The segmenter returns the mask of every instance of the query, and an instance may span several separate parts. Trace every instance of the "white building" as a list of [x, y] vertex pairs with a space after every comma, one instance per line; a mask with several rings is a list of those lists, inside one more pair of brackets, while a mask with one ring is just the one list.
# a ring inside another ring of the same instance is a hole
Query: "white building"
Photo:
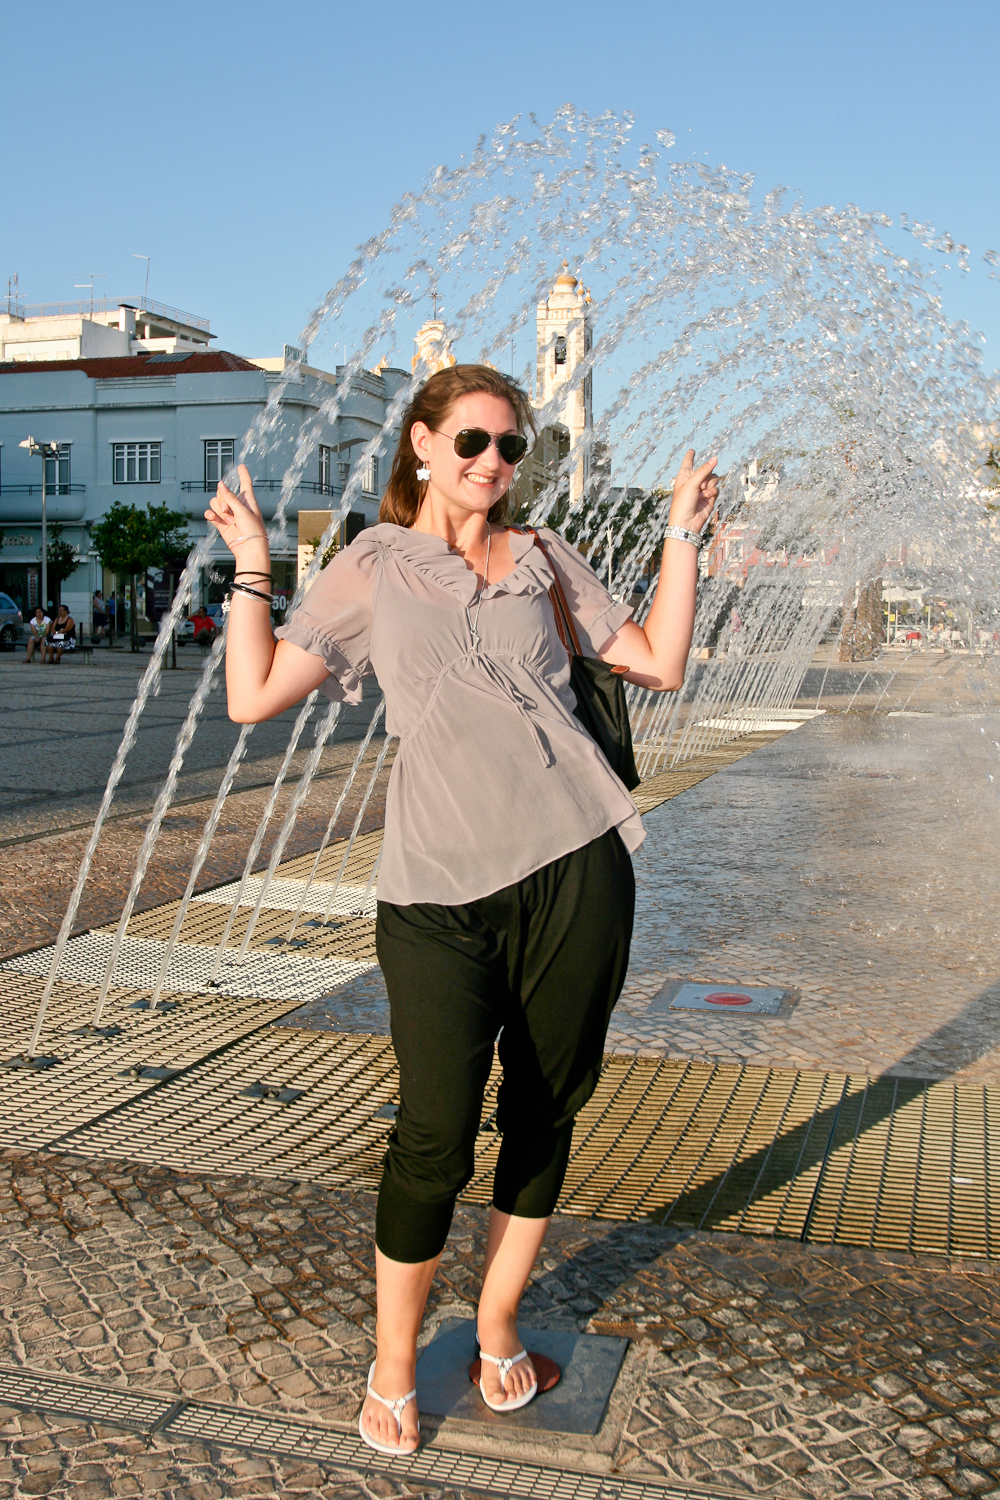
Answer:
[[0, 362], [29, 362], [127, 356], [144, 353], [172, 353], [179, 349], [207, 350], [211, 339], [208, 320], [142, 297], [113, 304], [86, 302], [26, 306], [9, 302], [7, 313], [0, 313]]
[[[35, 318], [0, 317], [4, 356], [0, 371], [0, 590], [13, 596], [25, 614], [39, 601], [41, 547], [41, 460], [18, 446], [27, 437], [59, 445], [59, 455], [47, 459], [47, 519], [61, 523], [81, 562], [61, 588], [61, 598], [88, 629], [93, 590], [111, 586], [91, 543], [90, 529], [115, 500], [141, 505], [163, 504], [186, 515], [192, 540], [204, 535], [207, 497], [239, 454], [241, 441], [285, 374], [285, 358], [250, 360], [210, 347], [208, 321], [168, 309], [133, 328], [134, 309], [124, 304], [104, 321], [62, 311]], [[387, 409], [410, 373], [390, 368], [355, 375], [333, 421], [322, 418], [322, 407], [339, 391], [344, 375], [302, 366], [283, 391], [278, 441], [263, 458], [253, 454], [250, 465], [263, 515], [272, 518], [303, 426], [321, 420], [317, 446], [288, 506], [287, 546], [275, 550], [275, 591], [289, 593], [295, 583], [298, 510], [339, 509], [345, 485], [361, 464], [361, 484], [347, 525], [348, 535], [375, 521], [396, 437], [390, 433], [362, 463], [363, 453], [386, 421]], [[217, 567], [224, 572], [232, 558], [219, 544]]]

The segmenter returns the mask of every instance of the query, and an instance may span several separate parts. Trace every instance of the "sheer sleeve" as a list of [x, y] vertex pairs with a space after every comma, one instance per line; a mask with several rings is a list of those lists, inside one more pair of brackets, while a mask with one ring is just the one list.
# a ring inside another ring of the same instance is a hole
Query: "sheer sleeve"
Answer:
[[541, 533], [559, 577], [580, 639], [580, 645], [585, 655], [598, 656], [614, 634], [633, 616], [630, 605], [616, 601], [604, 586], [586, 559], [557, 533], [545, 527]]
[[376, 539], [364, 531], [346, 548], [339, 552], [319, 574], [298, 607], [292, 613], [287, 623], [276, 630], [276, 636], [322, 658], [330, 675], [321, 690], [333, 700], [356, 704], [362, 701], [362, 679], [373, 672], [369, 654], [375, 594], [380, 573], [380, 549]]

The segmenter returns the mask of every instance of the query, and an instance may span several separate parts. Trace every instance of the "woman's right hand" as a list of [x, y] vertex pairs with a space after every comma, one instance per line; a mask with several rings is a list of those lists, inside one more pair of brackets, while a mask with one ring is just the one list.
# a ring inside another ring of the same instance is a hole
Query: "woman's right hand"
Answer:
[[243, 546], [250, 542], [263, 543], [266, 551], [268, 546], [266, 526], [253, 492], [252, 482], [247, 467], [241, 463], [238, 467], [240, 479], [240, 493], [236, 495], [220, 480], [210, 508], [205, 511], [205, 519], [216, 527], [222, 539], [237, 558], [243, 555]]

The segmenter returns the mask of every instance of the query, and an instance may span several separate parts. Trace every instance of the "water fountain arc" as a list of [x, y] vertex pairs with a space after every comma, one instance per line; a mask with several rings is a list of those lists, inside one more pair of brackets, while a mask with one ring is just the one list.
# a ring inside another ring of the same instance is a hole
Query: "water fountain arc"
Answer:
[[[572, 262], [590, 345], [537, 410], [541, 426], [555, 432], [577, 402], [590, 413], [577, 441], [547, 473], [529, 472], [522, 499], [532, 522], [556, 525], [595, 563], [605, 567], [612, 530], [616, 589], [627, 595], [647, 579], [639, 614], [656, 595], [651, 562], [669, 504], [669, 479], [688, 444], [720, 453], [727, 477], [714, 536], [704, 554], [694, 646], [702, 656], [684, 691], [671, 698], [629, 693], [641, 770], [646, 777], [791, 704], [815, 646], [856, 584], [879, 577], [904, 540], [923, 570], [990, 621], [1000, 598], [1000, 537], [984, 494], [983, 445], [1000, 401], [1000, 386], [967, 331], [946, 321], [932, 274], [887, 244], [884, 219], [852, 207], [809, 209], [788, 193], [760, 194], [747, 175], [677, 159], [669, 133], [634, 147], [628, 116], [592, 118], [568, 106], [547, 123], [515, 121], [500, 127], [455, 168], [433, 172], [420, 191], [406, 196], [318, 305], [298, 342], [314, 361], [336, 333], [355, 351], [294, 448], [269, 532], [276, 541], [285, 535], [290, 503], [327, 423], [338, 420], [347, 387], [377, 352], [393, 354], [432, 287], [449, 310], [446, 339], [464, 358], [503, 359], [510, 338], [528, 333], [565, 257]], [[55, 947], [28, 1051], [34, 1055], [100, 834], [174, 628], [212, 544], [197, 544], [140, 686]], [[99, 989], [98, 1013], [200, 710], [196, 694], [135, 870], [112, 958]], [[288, 366], [240, 448], [245, 460], [270, 454], [280, 442], [281, 396], [297, 370]], [[233, 751], [199, 844], [181, 906], [191, 900], [241, 757]], [[277, 785], [249, 846], [238, 895], [213, 967], [215, 981], [278, 794]], [[383, 712], [375, 707], [305, 887], [307, 893]], [[363, 450], [370, 457], [387, 453], [409, 391], [403, 386]], [[319, 764], [322, 747], [312, 753], [275, 847], [284, 847]], [[326, 541], [357, 499], [362, 478], [358, 465], [331, 516]], [[355, 835], [389, 752], [384, 738], [353, 826]], [[277, 781], [283, 783], [313, 704], [300, 712]], [[913, 225], [937, 256], [961, 260], [962, 250]], [[172, 928], [155, 991], [157, 1001], [184, 918]], [[536, 342], [539, 373], [558, 352], [548, 336]], [[304, 908], [305, 893], [287, 932], [290, 941]], [[246, 953], [256, 913], [239, 950]]]

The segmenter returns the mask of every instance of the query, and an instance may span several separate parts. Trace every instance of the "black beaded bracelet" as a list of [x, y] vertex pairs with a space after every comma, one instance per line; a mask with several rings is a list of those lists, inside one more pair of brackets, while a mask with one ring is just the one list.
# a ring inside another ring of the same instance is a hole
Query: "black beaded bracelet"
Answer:
[[264, 593], [254, 589], [246, 585], [233, 582], [229, 587], [229, 592], [239, 591], [269, 604], [273, 604], [273, 595]]

